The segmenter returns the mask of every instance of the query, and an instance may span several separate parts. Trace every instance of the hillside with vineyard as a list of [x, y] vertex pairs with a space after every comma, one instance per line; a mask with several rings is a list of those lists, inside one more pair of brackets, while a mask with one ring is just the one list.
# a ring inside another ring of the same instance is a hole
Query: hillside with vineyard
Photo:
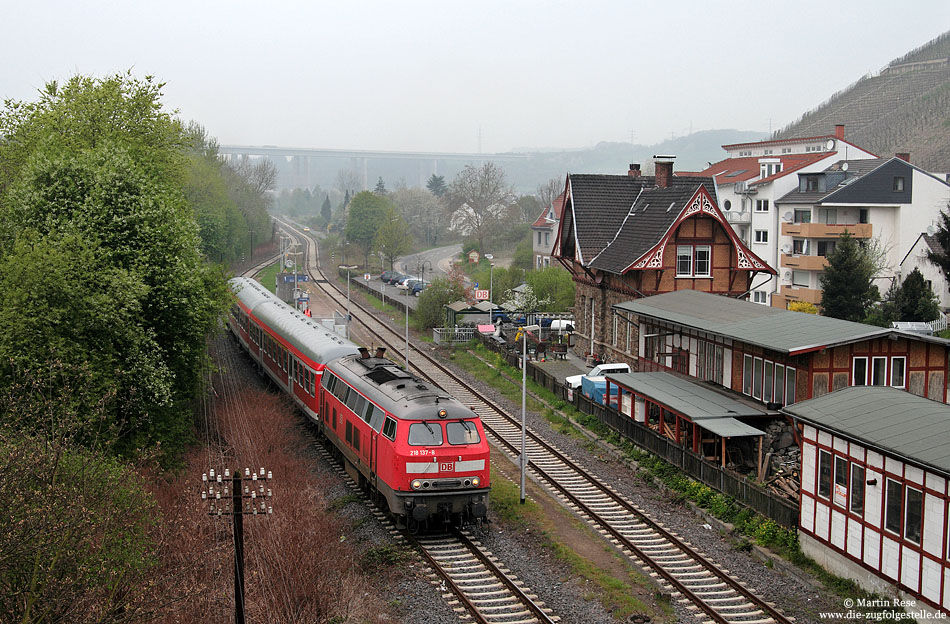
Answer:
[[910, 152], [912, 162], [930, 171], [950, 173], [950, 31], [891, 62], [877, 73], [864, 76], [791, 124], [776, 132], [773, 138], [785, 138], [834, 134], [834, 124], [845, 124], [848, 140], [881, 156], [890, 156], [899, 152]]

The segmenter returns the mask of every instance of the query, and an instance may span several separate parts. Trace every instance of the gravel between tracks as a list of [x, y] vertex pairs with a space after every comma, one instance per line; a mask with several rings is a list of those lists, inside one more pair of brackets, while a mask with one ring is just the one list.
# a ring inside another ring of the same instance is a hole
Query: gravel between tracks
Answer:
[[[776, 604], [786, 616], [795, 618], [799, 622], [820, 622], [818, 612], [843, 612], [842, 599], [825, 589], [805, 572], [781, 561], [767, 565], [764, 556], [736, 550], [741, 539], [714, 529], [705, 528], [707, 521], [685, 505], [672, 502], [668, 492], [639, 478], [635, 467], [623, 460], [608, 444], [598, 440], [593, 453], [589, 442], [558, 433], [538, 413], [528, 412], [526, 421], [529, 428], [545, 437], [601, 481], [612, 485], [617, 491], [642, 508], [710, 559], [755, 590], [760, 596]], [[443, 358], [443, 363], [465, 379], [475, 388], [513, 413], [520, 414], [520, 405], [516, 406], [491, 387], [472, 378]], [[678, 611], [679, 621], [687, 621], [685, 613]]]

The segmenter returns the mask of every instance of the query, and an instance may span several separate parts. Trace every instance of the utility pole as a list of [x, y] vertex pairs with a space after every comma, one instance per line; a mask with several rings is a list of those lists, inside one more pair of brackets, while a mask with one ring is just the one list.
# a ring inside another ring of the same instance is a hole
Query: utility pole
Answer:
[[272, 473], [261, 466], [259, 474], [245, 467], [243, 478], [238, 469], [232, 475], [229, 469], [225, 468], [223, 477], [213, 469], [202, 475], [201, 500], [211, 502], [208, 515], [220, 517], [227, 515], [232, 516], [234, 548], [235, 546], [234, 568], [235, 624], [245, 624], [244, 548], [243, 527], [243, 519], [245, 515], [272, 515], [272, 507], [265, 502], [272, 497], [272, 490], [264, 484], [273, 478]]

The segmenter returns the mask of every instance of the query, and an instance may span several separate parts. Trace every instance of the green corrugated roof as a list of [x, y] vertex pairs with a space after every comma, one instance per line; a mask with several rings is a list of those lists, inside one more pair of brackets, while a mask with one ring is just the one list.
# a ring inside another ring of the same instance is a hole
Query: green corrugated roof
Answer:
[[611, 382], [632, 390], [689, 418], [704, 428], [725, 437], [756, 435], [763, 435], [762, 431], [733, 419], [742, 416], [763, 416], [766, 412], [761, 409], [737, 401], [715, 391], [666, 372], [646, 372], [610, 374], [606, 376]]
[[690, 290], [681, 290], [617, 304], [614, 308], [687, 326], [778, 351], [793, 354], [811, 349], [890, 335], [893, 330], [822, 316], [779, 309], [718, 295]]
[[845, 388], [814, 399], [807, 400], [782, 408], [783, 412], [814, 424], [823, 429], [831, 430], [865, 443], [894, 453], [914, 462], [925, 464], [950, 474], [950, 405], [924, 398], [896, 388], [867, 386]]

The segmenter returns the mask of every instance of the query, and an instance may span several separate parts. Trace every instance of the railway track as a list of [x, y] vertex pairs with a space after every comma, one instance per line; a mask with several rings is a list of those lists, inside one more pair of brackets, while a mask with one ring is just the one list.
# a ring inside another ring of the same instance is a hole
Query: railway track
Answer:
[[[526, 447], [530, 473], [566, 505], [575, 511], [634, 562], [647, 569], [660, 585], [688, 609], [695, 611], [699, 620], [727, 624], [782, 624], [792, 622], [774, 607], [691, 546], [613, 489], [599, 482], [567, 455], [528, 428]], [[492, 441], [517, 461], [521, 446], [521, 422], [507, 414], [500, 405], [482, 396], [454, 373], [422, 351], [410, 347], [410, 362], [419, 374], [445, 389], [476, 411]], [[395, 353], [400, 353], [405, 344], [403, 337], [373, 316], [369, 311], [351, 300], [350, 305], [363, 312], [358, 322]], [[345, 296], [322, 272], [309, 237], [303, 237], [306, 246], [305, 265], [315, 284], [339, 305], [346, 305]]]
[[[553, 624], [559, 621], [545, 606], [487, 551], [483, 550], [479, 539], [469, 531], [455, 530], [446, 533], [417, 536], [395, 528], [385, 515], [376, 510], [377, 518], [388, 525], [389, 531], [417, 547], [417, 551], [438, 577], [438, 584], [450, 606], [469, 615], [478, 624]], [[355, 492], [362, 492], [334, 455], [324, 445], [317, 445], [318, 450]], [[250, 276], [274, 262], [275, 257], [271, 257], [246, 271], [242, 275]], [[364, 497], [367, 504], [373, 504], [369, 497]]]

